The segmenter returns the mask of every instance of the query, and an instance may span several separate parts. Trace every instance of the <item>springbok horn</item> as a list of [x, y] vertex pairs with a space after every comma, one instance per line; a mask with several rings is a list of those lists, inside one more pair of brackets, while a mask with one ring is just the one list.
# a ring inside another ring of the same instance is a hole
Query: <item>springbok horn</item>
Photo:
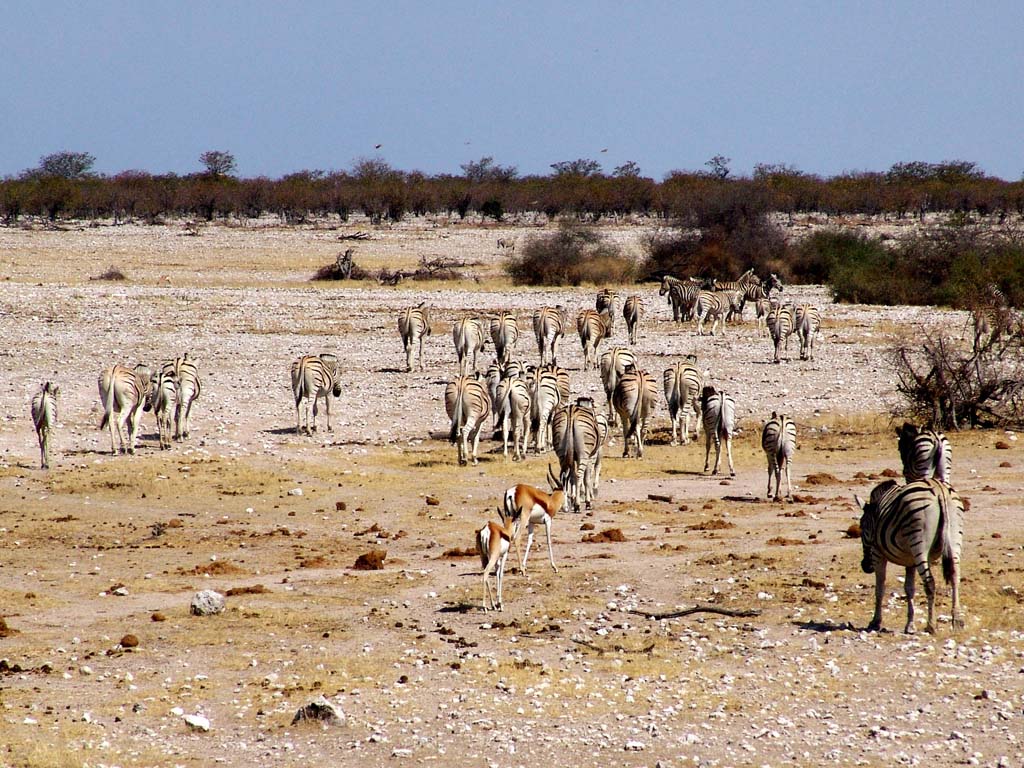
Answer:
[[558, 490], [562, 488], [561, 484], [558, 482], [553, 474], [550, 463], [549, 462], [548, 471], [548, 480], [552, 490]]

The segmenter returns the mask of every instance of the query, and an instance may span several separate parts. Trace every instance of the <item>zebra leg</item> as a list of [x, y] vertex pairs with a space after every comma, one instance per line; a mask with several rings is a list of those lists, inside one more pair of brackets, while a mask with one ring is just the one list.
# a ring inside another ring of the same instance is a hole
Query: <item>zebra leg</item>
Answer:
[[46, 427], [41, 427], [38, 433], [41, 455], [41, 469], [49, 469], [49, 429]]
[[329, 433], [333, 431], [330, 420], [330, 399], [331, 395], [329, 391], [324, 397], [325, 409], [326, 425], [326, 429]]
[[930, 569], [926, 569], [922, 576], [922, 582], [925, 588], [928, 614], [927, 615], [927, 622], [925, 631], [930, 634], [935, 634], [934, 613], [934, 604], [936, 589], [935, 581]]
[[192, 397], [187, 403], [184, 410], [181, 434], [184, 439], [188, 439], [190, 435], [190, 431], [189, 424], [191, 407], [196, 397]]
[[[731, 477], [735, 477], [735, 473], [732, 454], [731, 450], [732, 436], [730, 435], [726, 437], [725, 442], [727, 456], [730, 475]], [[778, 481], [776, 485], [778, 491]]]
[[472, 442], [472, 462], [475, 466], [479, 463], [478, 458], [478, 448], [480, 436], [482, 429], [482, 421], [472, 432], [469, 438]]
[[410, 373], [413, 369], [413, 359], [414, 351], [412, 339], [402, 339], [405, 347], [406, 359], [406, 371]]
[[[788, 458], [784, 462], [784, 466], [787, 483], [787, 493], [786, 498], [792, 500], [792, 490], [790, 472], [790, 468]], [[778, 481], [777, 483], [777, 489], [778, 487]], [[782, 479], [780, 477], [779, 481]]]
[[706, 439], [706, 448], [705, 463], [703, 471], [704, 473], [708, 473], [709, 469], [709, 462], [712, 439], [712, 433], [705, 431]]
[[867, 628], [868, 632], [880, 631], [882, 627], [882, 604], [885, 588], [887, 562], [883, 558], [879, 556], [875, 565], [875, 591], [874, 612], [873, 617]]
[[319, 411], [318, 400], [319, 400], [318, 396], [314, 394], [312, 401], [312, 420], [311, 435], [317, 432], [316, 419]]
[[[915, 612], [913, 602], [916, 591], [915, 586], [916, 568], [912, 566], [905, 569], [905, 592], [907, 604], [907, 620], [904, 632], [907, 634], [915, 634], [914, 617]], [[931, 596], [934, 594], [934, 585], [932, 585], [932, 589], [928, 589], [928, 575], [921, 580], [925, 582], [926, 595], [929, 595], [928, 604], [929, 610], [927, 632], [934, 633], [934, 628], [932, 625], [932, 614], [933, 600]]]
[[774, 471], [773, 463], [769, 458], [767, 472], [768, 476], [766, 496], [768, 500], [773, 500], [772, 492], [772, 482]]

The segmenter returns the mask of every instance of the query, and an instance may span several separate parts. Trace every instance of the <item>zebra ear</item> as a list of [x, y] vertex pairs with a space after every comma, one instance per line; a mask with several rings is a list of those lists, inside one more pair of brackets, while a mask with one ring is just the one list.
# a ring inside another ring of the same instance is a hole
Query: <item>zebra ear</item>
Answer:
[[771, 416], [772, 419], [774, 419], [778, 418], [778, 416], [777, 412], [773, 410]]

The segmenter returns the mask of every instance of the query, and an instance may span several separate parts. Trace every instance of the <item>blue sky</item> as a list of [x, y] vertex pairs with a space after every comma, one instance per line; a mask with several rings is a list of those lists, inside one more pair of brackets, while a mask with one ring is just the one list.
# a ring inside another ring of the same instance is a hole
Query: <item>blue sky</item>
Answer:
[[458, 174], [460, 164], [486, 156], [525, 173], [549, 173], [551, 163], [579, 158], [597, 159], [607, 172], [630, 159], [657, 180], [673, 169], [701, 169], [714, 154], [729, 156], [734, 173], [749, 174], [756, 163], [784, 163], [827, 176], [853, 170], [884, 170], [897, 161], [975, 160], [988, 174], [1018, 180], [1024, 171], [1024, 15], [1020, 3], [858, 2], [372, 2], [83, 2], [8, 3], [0, 27], [0, 177], [37, 165], [40, 156], [62, 150], [90, 152], [99, 171], [194, 172], [205, 149], [233, 152], [240, 176], [277, 176], [304, 169], [347, 169], [359, 158], [379, 156], [398, 169]]

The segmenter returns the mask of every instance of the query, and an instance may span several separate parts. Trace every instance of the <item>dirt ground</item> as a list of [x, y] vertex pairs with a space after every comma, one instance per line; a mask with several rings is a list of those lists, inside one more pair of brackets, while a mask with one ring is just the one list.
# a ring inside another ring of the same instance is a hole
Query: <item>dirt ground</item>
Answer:
[[[483, 613], [479, 559], [463, 554], [507, 487], [519, 481], [542, 485], [551, 454], [513, 463], [485, 439], [479, 466], [457, 467], [440, 394], [456, 367], [450, 327], [456, 317], [512, 309], [520, 318], [519, 357], [536, 359], [529, 314], [544, 303], [591, 307], [595, 289], [515, 290], [502, 279], [500, 237], [521, 244], [540, 225], [490, 226], [418, 221], [392, 227], [353, 223], [299, 227], [210, 225], [191, 235], [184, 225], [0, 229], [0, 407], [0, 766], [390, 765], [523, 766], [577, 762], [598, 766], [1024, 765], [1024, 534], [1019, 523], [1024, 461], [1016, 434], [988, 431], [953, 433], [954, 483], [969, 500], [961, 590], [966, 629], [952, 633], [948, 589], [940, 589], [938, 634], [905, 635], [902, 578], [890, 567], [882, 633], [868, 633], [874, 578], [861, 573], [854, 501], [899, 465], [889, 411], [895, 396], [884, 353], [891, 340], [928, 323], [964, 328], [964, 315], [925, 308], [834, 307], [822, 287], [787, 287], [786, 295], [819, 303], [826, 319], [814, 361], [799, 361], [794, 343], [780, 366], [750, 317], [713, 339], [674, 323], [654, 284], [619, 288], [645, 296], [647, 311], [636, 353], [656, 376], [682, 354], [695, 353], [710, 380], [736, 397], [741, 430], [734, 447], [736, 478], [703, 474], [704, 444], [669, 446], [667, 408], [659, 402], [644, 459], [621, 459], [621, 430], [605, 450], [602, 487], [593, 511], [555, 516], [553, 571], [539, 530], [526, 576], [509, 567], [503, 613]], [[136, 456], [111, 456], [96, 390], [98, 371], [115, 361], [156, 363], [189, 350], [204, 381], [189, 441], [160, 452], [153, 417], [146, 413]], [[342, 359], [344, 391], [331, 405], [332, 431], [297, 437], [287, 369], [297, 355], [333, 350]], [[315, 283], [308, 278], [348, 246], [366, 268], [415, 268], [421, 257], [451, 256], [466, 262], [464, 281], [398, 285]], [[791, 412], [800, 426], [792, 502], [768, 503], [759, 429], [772, 410]], [[47, 378], [62, 388], [53, 468], [42, 472], [28, 408], [32, 395]], [[422, 301], [434, 309], [423, 372], [406, 373], [395, 321], [399, 310]], [[574, 393], [604, 397], [596, 372], [585, 372], [575, 333], [561, 345]], [[323, 695], [345, 714], [341, 724], [292, 723], [297, 710]], [[227, 594], [225, 613], [199, 618], [188, 613], [193, 594], [205, 588]], [[636, 256], [653, 226], [607, 225], [607, 234]], [[706, 612], [658, 621], [638, 615], [698, 606], [757, 613], [741, 618]], [[356, 558], [376, 548], [387, 552], [382, 571], [354, 570]], [[625, 541], [587, 544], [585, 536], [617, 528]], [[94, 279], [112, 266], [126, 273], [122, 283]], [[919, 587], [916, 625], [923, 630], [925, 597]], [[208, 718], [209, 730], [188, 725], [193, 714]], [[625, 329], [617, 324], [613, 344], [625, 344]]]

